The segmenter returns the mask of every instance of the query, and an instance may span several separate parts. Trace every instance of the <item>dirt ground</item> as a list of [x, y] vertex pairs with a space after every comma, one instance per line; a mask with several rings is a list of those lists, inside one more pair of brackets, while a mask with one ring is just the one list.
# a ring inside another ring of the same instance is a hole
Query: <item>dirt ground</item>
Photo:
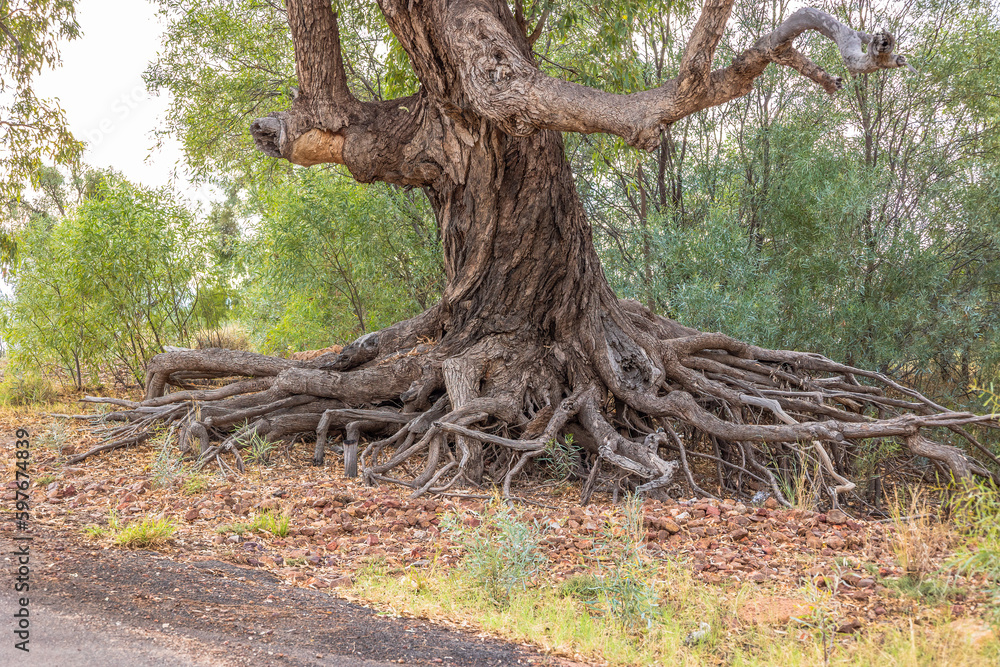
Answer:
[[[398, 576], [413, 568], [448, 568], [460, 563], [464, 550], [440, 524], [447, 515], [456, 517], [460, 525], [475, 527], [484, 508], [484, 499], [462, 497], [409, 499], [405, 488], [370, 487], [346, 478], [336, 455], [322, 469], [310, 466], [311, 446], [274, 452], [269, 464], [252, 466], [245, 476], [193, 475], [189, 467], [166, 466], [155, 444], [101, 455], [71, 467], [65, 458], [93, 446], [98, 436], [81, 422], [45, 420], [32, 423], [31, 506], [33, 601], [65, 627], [77, 628], [107, 665], [114, 665], [111, 639], [138, 665], [272, 665], [427, 664], [482, 665], [561, 664], [537, 650], [476, 636], [475, 618], [449, 629], [346, 602], [359, 573], [376, 566], [387, 575]], [[892, 525], [842, 513], [779, 508], [773, 500], [756, 507], [733, 501], [663, 500], [644, 503], [645, 552], [649, 561], [684, 565], [700, 585], [717, 587], [720, 595], [735, 595], [748, 585], [754, 589], [733, 623], [780, 628], [808, 602], [800, 596], [804, 587], [831, 592], [829, 611], [844, 637], [895, 625], [955, 620], [993, 638], [981, 619], [986, 602], [974, 581], [954, 580], [956, 592], [930, 605], [892, 589], [903, 574], [892, 551]], [[600, 493], [584, 508], [572, 486], [531, 484], [517, 491], [531, 502], [518, 505], [519, 517], [543, 530], [547, 577], [560, 581], [592, 570], [606, 555], [607, 527], [621, 522], [623, 508]], [[123, 523], [154, 517], [170, 519], [177, 528], [170, 542], [156, 551], [128, 551], [85, 535], [89, 526], [107, 526], [110, 511]], [[265, 511], [289, 516], [287, 535], [232, 529]], [[0, 642], [0, 664], [72, 664], [65, 655], [43, 662], [26, 662]], [[12, 452], [13, 432], [26, 421], [15, 415], [0, 421], [4, 453]], [[3, 490], [4, 509], [14, 508], [14, 458], [9, 455]], [[7, 514], [0, 521], [0, 544], [8, 555], [18, 528]], [[928, 552], [935, 568], [951, 554], [944, 539]], [[15, 603], [5, 596], [0, 611], [9, 620]]]

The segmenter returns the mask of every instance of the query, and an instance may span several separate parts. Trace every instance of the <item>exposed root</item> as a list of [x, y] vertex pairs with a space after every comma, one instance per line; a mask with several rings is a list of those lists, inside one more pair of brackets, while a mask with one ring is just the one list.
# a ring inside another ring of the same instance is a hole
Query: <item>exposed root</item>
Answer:
[[[411, 487], [414, 496], [455, 493], [456, 488], [496, 483], [506, 498], [514, 498], [512, 487], [558, 441], [570, 433], [582, 451], [578, 474], [583, 483], [581, 500], [586, 503], [604, 479], [613, 479], [635, 493], [657, 494], [677, 484], [678, 468], [692, 494], [705, 497], [746, 496], [763, 491], [788, 506], [781, 484], [804, 474], [827, 493], [833, 505], [856, 494], [854, 463], [867, 439], [893, 439], [960, 479], [978, 475], [996, 478], [996, 473], [955, 445], [933, 440], [932, 435], [961, 437], [997, 467], [1000, 459], [967, 430], [967, 426], [999, 427], [993, 417], [951, 411], [884, 375], [840, 364], [816, 354], [758, 348], [717, 333], [700, 333], [656, 316], [634, 302], [625, 301], [579, 337], [583, 345], [563, 340], [544, 346], [494, 334], [461, 348], [425, 337], [436, 330], [429, 315], [359, 339], [337, 354], [329, 353], [312, 360], [287, 360], [225, 350], [186, 350], [161, 354], [150, 363], [147, 398], [140, 402], [90, 397], [86, 401], [112, 404], [121, 409], [99, 418], [106, 430], [102, 443], [71, 462], [146, 441], [161, 424], [169, 425], [181, 451], [192, 454], [201, 468], [214, 462], [225, 471], [244, 471], [242, 450], [253, 437], [276, 441], [313, 432], [317, 440], [312, 463], [322, 466], [332, 437], [338, 438], [347, 476], [360, 476], [369, 484], [384, 482]], [[716, 488], [708, 488], [693, 464], [699, 458], [714, 467]], [[224, 386], [196, 388], [193, 382], [230, 377]], [[184, 389], [166, 394], [168, 385]]]

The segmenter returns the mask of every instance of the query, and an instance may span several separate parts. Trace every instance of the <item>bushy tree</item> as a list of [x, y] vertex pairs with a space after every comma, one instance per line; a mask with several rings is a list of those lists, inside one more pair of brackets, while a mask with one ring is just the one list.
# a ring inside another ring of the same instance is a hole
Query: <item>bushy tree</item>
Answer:
[[263, 340], [260, 346], [265, 352], [324, 347], [336, 341], [345, 342], [421, 312], [439, 296], [442, 280], [436, 229], [432, 216], [422, 197], [384, 187], [371, 191], [330, 171], [298, 171], [281, 183], [260, 193], [258, 223], [248, 243], [248, 280], [242, 295], [242, 316]]
[[33, 367], [62, 371], [80, 388], [102, 370], [124, 370], [128, 378], [143, 384], [146, 361], [170, 344], [184, 343], [198, 327], [215, 325], [225, 315], [226, 301], [217, 297], [228, 289], [214, 269], [212, 229], [198, 220], [166, 189], [155, 190], [134, 185], [118, 174], [105, 173], [91, 195], [64, 217], [34, 216], [22, 234], [22, 247], [13, 276], [13, 297], [5, 302], [5, 337], [15, 368]]

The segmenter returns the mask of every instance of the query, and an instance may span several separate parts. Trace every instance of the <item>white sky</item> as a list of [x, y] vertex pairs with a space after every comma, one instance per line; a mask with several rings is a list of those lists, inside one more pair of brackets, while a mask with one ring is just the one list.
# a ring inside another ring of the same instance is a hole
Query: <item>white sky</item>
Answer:
[[145, 0], [78, 0], [77, 17], [82, 33], [81, 37], [60, 47], [64, 65], [57, 70], [44, 72], [36, 81], [36, 91], [44, 97], [57, 98], [66, 113], [71, 130], [78, 139], [88, 142], [84, 161], [95, 167], [113, 167], [131, 180], [149, 186], [162, 186], [172, 183], [184, 197], [196, 201], [206, 201], [212, 197], [208, 190], [195, 191], [185, 178], [179, 142], [167, 139], [161, 149], [153, 150], [157, 140], [151, 134], [165, 114], [169, 99], [165, 94], [155, 98], [147, 93], [141, 74], [160, 50], [163, 27], [159, 21], [154, 4]]

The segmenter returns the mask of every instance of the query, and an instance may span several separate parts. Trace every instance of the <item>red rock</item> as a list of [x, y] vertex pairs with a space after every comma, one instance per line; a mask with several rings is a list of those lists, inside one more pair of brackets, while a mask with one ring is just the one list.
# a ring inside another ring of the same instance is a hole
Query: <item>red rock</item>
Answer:
[[185, 513], [183, 517], [185, 521], [189, 522], [193, 521], [199, 517], [199, 509], [192, 508]]
[[371, 534], [366, 538], [366, 543], [370, 546], [376, 545], [380, 543], [379, 537], [377, 535]]
[[837, 633], [852, 633], [858, 630], [862, 627], [862, 623], [856, 619], [851, 619], [837, 628]]
[[826, 521], [831, 524], [836, 525], [842, 525], [848, 522], [848, 516], [842, 511], [838, 509], [832, 509], [826, 513]]
[[728, 534], [733, 541], [738, 541], [747, 537], [748, 533], [744, 528], [740, 527]]

